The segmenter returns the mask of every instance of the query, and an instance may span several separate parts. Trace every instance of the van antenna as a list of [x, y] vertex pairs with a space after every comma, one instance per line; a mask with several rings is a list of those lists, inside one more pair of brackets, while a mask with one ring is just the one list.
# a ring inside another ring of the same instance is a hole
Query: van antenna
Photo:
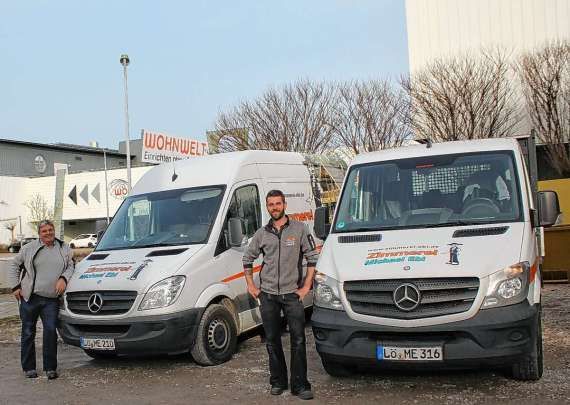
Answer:
[[177, 176], [175, 166], [175, 162], [173, 159], [173, 167], [172, 182], [173, 182], [178, 178], [178, 174]]

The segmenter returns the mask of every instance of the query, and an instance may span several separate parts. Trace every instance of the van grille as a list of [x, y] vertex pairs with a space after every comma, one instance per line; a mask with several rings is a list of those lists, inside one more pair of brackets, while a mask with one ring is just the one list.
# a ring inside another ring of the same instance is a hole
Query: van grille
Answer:
[[[415, 319], [449, 315], [469, 311], [477, 295], [479, 287], [479, 278], [433, 278], [431, 279], [408, 279], [386, 280], [350, 281], [344, 282], [344, 291], [353, 311], [360, 314], [380, 317], [400, 319]], [[408, 311], [398, 308], [394, 300], [394, 291], [405, 284], [415, 287], [420, 291], [419, 304], [416, 308]]]
[[[98, 316], [123, 314], [129, 311], [133, 304], [137, 295], [137, 291], [123, 291], [106, 290], [102, 291], [91, 291], [71, 292], [66, 294], [67, 306], [70, 312], [77, 314]], [[103, 303], [99, 311], [93, 313], [88, 306], [89, 299], [94, 293], [97, 293], [101, 296]]]

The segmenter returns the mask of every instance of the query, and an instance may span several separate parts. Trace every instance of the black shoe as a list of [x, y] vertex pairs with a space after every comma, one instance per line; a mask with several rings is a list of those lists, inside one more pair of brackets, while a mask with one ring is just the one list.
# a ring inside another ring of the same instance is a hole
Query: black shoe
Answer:
[[272, 386], [270, 391], [271, 395], [280, 395], [284, 392], [284, 388], [279, 386]]
[[37, 378], [38, 376], [37, 371], [35, 370], [27, 370], [29, 371], [25, 371], [25, 377], [28, 378]]
[[295, 395], [300, 399], [305, 400], [312, 400], [314, 397], [313, 393], [311, 389], [306, 389], [294, 394]]
[[53, 370], [49, 370], [51, 371], [46, 371], [46, 375], [49, 381], [50, 380], [56, 379], [58, 378], [58, 374], [57, 371]]

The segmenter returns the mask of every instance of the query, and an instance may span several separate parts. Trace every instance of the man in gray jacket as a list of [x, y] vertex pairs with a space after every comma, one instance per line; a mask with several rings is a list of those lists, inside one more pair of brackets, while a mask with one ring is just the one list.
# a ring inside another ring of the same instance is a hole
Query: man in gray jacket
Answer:
[[[280, 395], [287, 387], [287, 369], [281, 341], [281, 312], [282, 310], [289, 326], [291, 342], [291, 368], [290, 385], [291, 393], [302, 399], [313, 399], [313, 394], [307, 376], [307, 369], [304, 307], [302, 301], [311, 288], [318, 256], [313, 237], [302, 222], [291, 220], [285, 214], [286, 204], [284, 194], [278, 190], [271, 190], [266, 197], [266, 207], [272, 218], [268, 224], [257, 231], [254, 235], [243, 258], [243, 263], [248, 292], [255, 298], [260, 300], [260, 310], [266, 338], [266, 345], [269, 356], [271, 395]], [[253, 262], [263, 253], [263, 262], [260, 274], [260, 289], [255, 284], [253, 278]], [[304, 256], [307, 261], [307, 272], [304, 278], [302, 268]]]
[[43, 325], [43, 366], [48, 379], [54, 379], [58, 377], [57, 371], [57, 325], [59, 306], [59, 297], [65, 290], [68, 281], [74, 271], [73, 252], [67, 244], [55, 238], [55, 231], [53, 223], [47, 219], [39, 223], [38, 230], [39, 239], [25, 245], [13, 259], [8, 270], [8, 279], [14, 295], [19, 302], [20, 315], [22, 324], [21, 341], [21, 364], [27, 378], [37, 378], [35, 344], [36, 324], [39, 316]]

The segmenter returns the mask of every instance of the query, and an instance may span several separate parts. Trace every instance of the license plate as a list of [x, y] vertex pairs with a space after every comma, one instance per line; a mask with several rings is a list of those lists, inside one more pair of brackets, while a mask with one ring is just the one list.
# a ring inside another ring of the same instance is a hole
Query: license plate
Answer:
[[80, 337], [80, 344], [81, 348], [85, 349], [94, 350], [115, 350], [115, 343], [114, 339], [110, 338], [88, 338]]
[[425, 347], [400, 347], [377, 345], [377, 360], [404, 361], [443, 361], [443, 349], [441, 346]]

